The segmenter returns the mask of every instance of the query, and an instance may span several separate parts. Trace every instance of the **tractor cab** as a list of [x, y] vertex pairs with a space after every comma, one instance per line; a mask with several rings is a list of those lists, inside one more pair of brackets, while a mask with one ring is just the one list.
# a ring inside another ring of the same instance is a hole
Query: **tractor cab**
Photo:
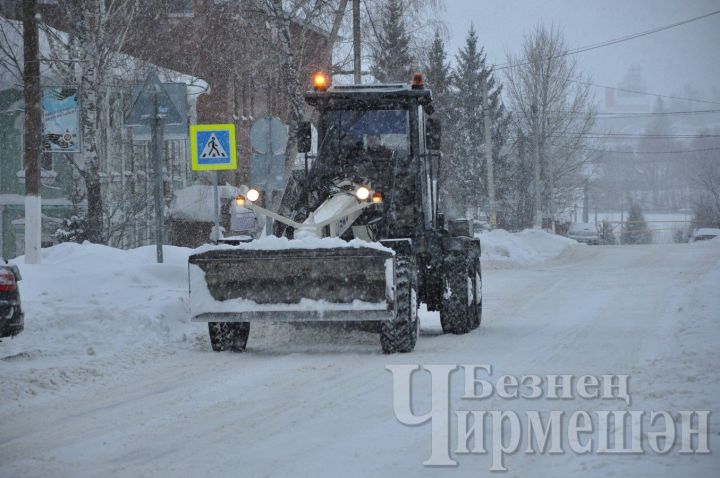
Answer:
[[[316, 89], [306, 94], [306, 101], [319, 112], [317, 158], [306, 179], [306, 189], [313, 192], [324, 191], [327, 185], [343, 181], [367, 187], [383, 195], [383, 208], [367, 211], [355, 224], [362, 225], [370, 223], [384, 237], [411, 237], [420, 234], [419, 228], [432, 229], [437, 210], [436, 178], [439, 165], [437, 159], [430, 154], [432, 144], [428, 143], [426, 131], [437, 138], [436, 123], [427, 121], [427, 117], [432, 111], [430, 90], [424, 88], [422, 77], [418, 76], [412, 84], [361, 85], [337, 86]], [[324, 194], [315, 195], [315, 202], [307, 205], [310, 210], [326, 198]]]

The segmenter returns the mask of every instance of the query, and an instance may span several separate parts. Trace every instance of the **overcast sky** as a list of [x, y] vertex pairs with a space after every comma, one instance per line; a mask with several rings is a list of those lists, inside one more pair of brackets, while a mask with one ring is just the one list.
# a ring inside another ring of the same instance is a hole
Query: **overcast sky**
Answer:
[[[481, 43], [486, 49], [490, 63], [504, 64], [506, 51], [519, 53], [523, 36], [538, 23], [555, 24], [563, 29], [568, 47], [574, 48], [640, 32], [712, 12], [720, 9], [720, 0], [446, 0], [446, 9], [443, 15], [449, 30], [448, 48], [453, 57], [458, 48], [463, 46], [470, 23], [474, 23]], [[591, 75], [594, 83], [616, 85], [620, 82], [630, 66], [636, 63], [642, 67], [647, 90], [662, 94], [688, 94], [684, 86], [689, 85], [699, 90], [694, 96], [702, 95], [702, 99], [720, 100], [720, 14], [668, 30], [618, 44], [576, 55], [581, 68]]]

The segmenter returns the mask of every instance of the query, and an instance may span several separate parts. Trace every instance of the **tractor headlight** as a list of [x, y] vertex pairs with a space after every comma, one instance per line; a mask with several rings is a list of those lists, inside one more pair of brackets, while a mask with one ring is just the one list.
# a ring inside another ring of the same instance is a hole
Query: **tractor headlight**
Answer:
[[358, 199], [363, 200], [367, 200], [370, 195], [370, 192], [368, 188], [364, 187], [359, 187], [356, 191], [355, 193]]
[[243, 195], [238, 195], [237, 197], [236, 195], [235, 201], [237, 206], [244, 206], [246, 202], [246, 197]]
[[254, 202], [258, 200], [260, 195], [259, 191], [256, 189], [249, 189], [246, 195], [248, 201]]

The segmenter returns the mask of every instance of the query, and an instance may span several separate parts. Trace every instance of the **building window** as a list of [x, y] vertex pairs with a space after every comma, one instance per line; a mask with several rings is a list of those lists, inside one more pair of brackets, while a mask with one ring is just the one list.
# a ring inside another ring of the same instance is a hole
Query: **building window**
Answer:
[[193, 0], [168, 0], [168, 11], [170, 16], [179, 17], [188, 17], [193, 15]]

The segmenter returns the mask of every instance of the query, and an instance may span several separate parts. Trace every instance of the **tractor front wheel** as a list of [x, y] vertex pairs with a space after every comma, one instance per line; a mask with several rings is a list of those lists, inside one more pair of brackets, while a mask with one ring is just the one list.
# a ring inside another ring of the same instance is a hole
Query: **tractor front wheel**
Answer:
[[208, 325], [211, 345], [213, 350], [217, 352], [229, 350], [235, 352], [243, 352], [246, 347], [249, 335], [250, 324], [246, 322], [209, 322]]
[[404, 353], [411, 352], [416, 345], [419, 329], [419, 323], [417, 311], [417, 276], [414, 259], [407, 257], [398, 256], [396, 262], [396, 284], [395, 291], [397, 304], [394, 319], [381, 322], [380, 342], [383, 352], [387, 354], [399, 352]]

